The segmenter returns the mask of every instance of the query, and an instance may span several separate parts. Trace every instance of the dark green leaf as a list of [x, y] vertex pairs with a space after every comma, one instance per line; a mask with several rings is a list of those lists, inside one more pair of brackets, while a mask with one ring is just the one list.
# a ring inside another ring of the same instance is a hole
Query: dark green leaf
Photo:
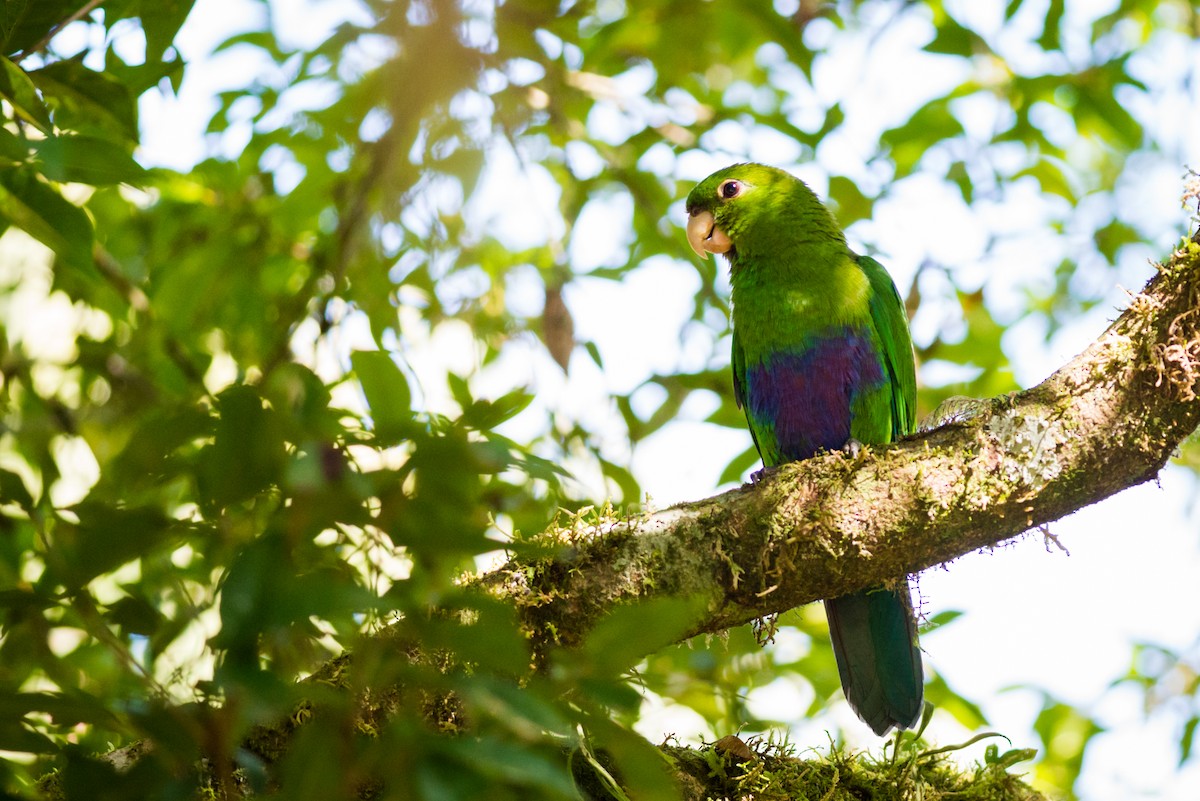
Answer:
[[86, 67], [78, 60], [73, 59], [53, 62], [28, 74], [54, 110], [56, 123], [61, 130], [103, 133], [122, 141], [132, 148], [138, 141], [137, 116], [135, 101], [128, 87], [111, 74], [97, 72]]
[[173, 522], [156, 509], [146, 508], [122, 509], [97, 503], [85, 503], [71, 509], [79, 522], [60, 521], [56, 529], [56, 547], [48, 559], [48, 572], [42, 581], [63, 582], [71, 589], [81, 587], [96, 577], [111, 571], [136, 558], [147, 556], [155, 549], [171, 543], [176, 530]]
[[493, 401], [475, 401], [464, 412], [462, 419], [463, 424], [473, 428], [490, 429], [515, 416], [529, 406], [533, 399], [532, 395], [523, 390], [514, 390]]
[[55, 753], [58, 749], [52, 741], [44, 735], [21, 723], [0, 722], [0, 749], [20, 753], [45, 754]]
[[62, 182], [75, 182], [96, 185], [123, 183], [134, 185], [144, 183], [145, 171], [129, 154], [124, 148], [108, 140], [85, 136], [68, 136], [64, 137], [50, 137], [34, 144], [43, 174], [50, 179]]
[[393, 442], [400, 438], [412, 418], [411, 393], [407, 379], [389, 354], [381, 351], [356, 351], [351, 354], [351, 364], [361, 384], [369, 406], [376, 434], [383, 442]]
[[565, 760], [557, 753], [539, 753], [510, 740], [491, 737], [449, 738], [443, 746], [458, 757], [461, 765], [491, 778], [496, 781], [513, 784], [520, 787], [537, 788], [554, 794], [564, 799], [573, 799], [578, 797]]
[[0, 128], [0, 158], [14, 164], [23, 162], [29, 157], [29, 144], [6, 129]]
[[33, 499], [20, 476], [8, 470], [0, 469], [0, 503], [15, 503], [26, 510], [31, 510], [33, 506]]
[[85, 4], [86, 0], [7, 0], [0, 4], [0, 39], [3, 43], [3, 53], [10, 55], [32, 48], [45, 40], [58, 24], [69, 17]]
[[235, 385], [217, 396], [218, 421], [213, 444], [204, 450], [199, 476], [201, 488], [208, 503], [219, 508], [248, 499], [270, 486], [278, 483], [285, 455], [281, 426], [274, 412], [265, 406], [262, 399], [253, 388], [245, 385]]
[[176, 35], [194, 6], [196, 0], [140, 0], [138, 11], [146, 39], [147, 59], [151, 61], [161, 61], [167, 50], [171, 47]]
[[963, 26], [949, 16], [944, 16], [942, 20], [937, 24], [935, 38], [923, 48], [928, 52], [963, 57], [968, 57], [980, 52], [986, 52], [988, 48], [982, 38], [973, 31]]
[[55, 189], [27, 170], [0, 171], [0, 216], [47, 246], [72, 267], [80, 268], [92, 266], [93, 231], [90, 220], [83, 211], [63, 198]]
[[616, 676], [633, 667], [647, 654], [681, 638], [694, 623], [704, 604], [696, 601], [680, 598], [662, 598], [650, 602], [619, 607], [598, 623], [588, 636], [581, 649], [581, 655], [591, 673], [600, 676]]

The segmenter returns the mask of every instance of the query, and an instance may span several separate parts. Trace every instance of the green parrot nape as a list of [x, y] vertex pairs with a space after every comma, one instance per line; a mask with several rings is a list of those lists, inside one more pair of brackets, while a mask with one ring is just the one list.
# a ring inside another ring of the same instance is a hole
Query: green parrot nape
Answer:
[[[805, 183], [781, 169], [745, 162], [719, 170], [701, 182], [687, 195], [687, 239], [698, 255], [721, 254], [729, 261], [732, 291], [732, 363], [735, 394], [765, 468], [858, 443], [888, 443], [915, 430], [915, 364], [904, 306], [893, 282], [881, 263], [852, 251], [834, 217]], [[906, 584], [895, 588], [877, 587], [824, 601], [841, 682], [851, 708], [880, 736], [894, 727], [911, 728], [921, 717], [923, 706], [923, 670], [910, 594]]]

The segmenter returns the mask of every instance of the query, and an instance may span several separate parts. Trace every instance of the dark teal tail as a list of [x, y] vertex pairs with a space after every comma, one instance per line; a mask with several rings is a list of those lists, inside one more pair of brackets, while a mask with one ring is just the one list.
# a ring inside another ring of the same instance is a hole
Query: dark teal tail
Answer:
[[912, 728], [920, 719], [923, 706], [923, 672], [909, 590], [905, 587], [899, 590], [878, 588], [824, 601], [834, 651], [844, 692], [853, 710], [879, 736], [893, 727]]

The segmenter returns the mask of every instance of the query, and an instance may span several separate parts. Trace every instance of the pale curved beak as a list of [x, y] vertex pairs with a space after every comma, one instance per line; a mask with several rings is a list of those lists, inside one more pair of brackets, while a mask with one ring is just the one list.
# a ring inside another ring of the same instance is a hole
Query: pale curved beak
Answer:
[[686, 230], [689, 244], [695, 253], [703, 259], [707, 259], [709, 253], [723, 254], [730, 250], [732, 243], [724, 231], [716, 226], [713, 214], [708, 211], [700, 211], [690, 215]]

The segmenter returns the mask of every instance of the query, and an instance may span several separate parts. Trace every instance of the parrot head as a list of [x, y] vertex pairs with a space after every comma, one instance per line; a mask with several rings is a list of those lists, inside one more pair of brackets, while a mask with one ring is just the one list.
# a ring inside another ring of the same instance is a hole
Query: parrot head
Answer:
[[689, 244], [701, 258], [707, 259], [709, 253], [724, 254], [731, 259], [778, 235], [781, 224], [798, 232], [808, 227], [820, 229], [823, 234], [832, 230], [840, 240], [841, 235], [832, 217], [805, 183], [784, 170], [755, 163], [741, 163], [719, 170], [696, 185], [687, 197], [686, 208], [689, 215], [686, 230]]

